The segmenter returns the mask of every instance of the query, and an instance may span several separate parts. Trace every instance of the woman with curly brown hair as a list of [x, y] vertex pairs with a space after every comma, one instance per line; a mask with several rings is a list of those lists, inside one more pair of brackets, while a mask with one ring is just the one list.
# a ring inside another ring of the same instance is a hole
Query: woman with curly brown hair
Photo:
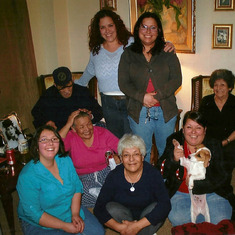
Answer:
[[[88, 82], [93, 76], [97, 77], [99, 89], [101, 97], [103, 113], [106, 123], [108, 129], [120, 139], [124, 133], [130, 132], [129, 122], [127, 118], [126, 101], [125, 95], [120, 90], [118, 83], [118, 67], [121, 55], [126, 47], [130, 45], [133, 41], [132, 34], [127, 29], [120, 16], [111, 10], [103, 9], [96, 13], [89, 27], [89, 39], [90, 59], [85, 71], [84, 71], [83, 75], [76, 83], [83, 86], [87, 86]], [[169, 50], [173, 50], [174, 46], [171, 44], [164, 49]]]

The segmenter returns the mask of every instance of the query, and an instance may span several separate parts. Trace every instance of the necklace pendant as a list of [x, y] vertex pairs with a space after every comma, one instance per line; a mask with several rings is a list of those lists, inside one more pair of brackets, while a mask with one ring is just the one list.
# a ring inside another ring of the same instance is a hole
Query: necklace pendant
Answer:
[[130, 189], [131, 192], [134, 192], [135, 190], [136, 189], [132, 186]]

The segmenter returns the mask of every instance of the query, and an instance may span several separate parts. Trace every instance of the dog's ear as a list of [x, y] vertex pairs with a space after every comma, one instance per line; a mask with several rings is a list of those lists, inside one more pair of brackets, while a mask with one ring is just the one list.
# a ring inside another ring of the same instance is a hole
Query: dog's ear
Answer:
[[209, 162], [211, 157], [209, 152], [205, 151], [203, 152], [205, 160], [204, 161], [204, 166], [205, 168], [209, 166]]

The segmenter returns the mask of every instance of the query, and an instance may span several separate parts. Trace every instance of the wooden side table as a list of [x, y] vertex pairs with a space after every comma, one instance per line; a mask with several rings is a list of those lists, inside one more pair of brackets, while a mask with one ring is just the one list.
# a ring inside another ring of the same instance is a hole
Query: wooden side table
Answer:
[[[4, 209], [11, 234], [14, 235], [15, 233], [14, 215], [13, 210], [13, 203], [12, 192], [16, 191], [16, 186], [18, 178], [20, 172], [24, 166], [24, 165], [21, 160], [23, 156], [16, 152], [15, 154], [16, 162], [14, 165], [9, 167], [9, 170], [2, 170], [1, 168], [0, 175], [0, 193], [2, 204]], [[29, 160], [29, 156], [27, 156], [27, 161]]]

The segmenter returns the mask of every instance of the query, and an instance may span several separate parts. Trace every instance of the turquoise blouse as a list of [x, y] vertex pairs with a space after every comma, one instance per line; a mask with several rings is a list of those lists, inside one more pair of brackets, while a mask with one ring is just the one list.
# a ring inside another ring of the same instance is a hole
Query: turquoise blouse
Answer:
[[[31, 224], [36, 226], [40, 226], [39, 221], [43, 213], [45, 212], [65, 222], [71, 222], [72, 213], [71, 212], [71, 207], [72, 199], [75, 193], [83, 193], [83, 187], [81, 182], [76, 172], [70, 157], [63, 157], [61, 158], [57, 155], [55, 158], [59, 171], [59, 173], [63, 181], [63, 184], [54, 177], [44, 166], [44, 165], [39, 162], [35, 164], [32, 159], [22, 170], [19, 176], [16, 188], [18, 192], [19, 196], [18, 214], [19, 218]], [[80, 208], [80, 215], [84, 220], [84, 212]], [[49, 228], [44, 227], [45, 229]]]

